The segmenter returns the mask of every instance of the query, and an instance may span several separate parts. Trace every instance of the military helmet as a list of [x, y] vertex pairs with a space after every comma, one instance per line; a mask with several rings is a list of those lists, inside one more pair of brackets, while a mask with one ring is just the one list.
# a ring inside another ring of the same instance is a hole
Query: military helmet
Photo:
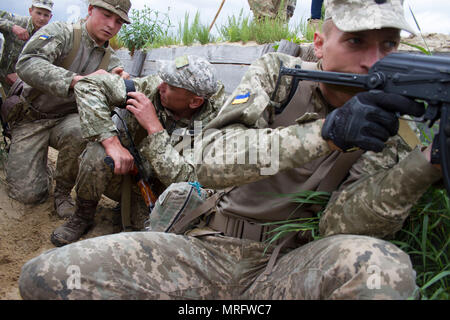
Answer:
[[127, 23], [129, 24], [130, 22], [128, 15], [128, 13], [131, 7], [131, 3], [130, 0], [88, 0], [91, 5], [103, 8], [116, 14], [120, 17]]

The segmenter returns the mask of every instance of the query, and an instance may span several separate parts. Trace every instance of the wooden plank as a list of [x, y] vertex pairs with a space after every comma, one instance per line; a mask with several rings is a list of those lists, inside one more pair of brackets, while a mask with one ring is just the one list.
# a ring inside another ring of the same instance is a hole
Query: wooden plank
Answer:
[[217, 73], [219, 76], [219, 80], [223, 83], [225, 87], [225, 92], [230, 95], [239, 84], [243, 76], [248, 69], [248, 65], [240, 65], [218, 64], [213, 64], [216, 69]]
[[172, 60], [181, 55], [196, 55], [204, 57], [212, 63], [246, 64], [250, 64], [267, 52], [273, 52], [274, 50], [272, 44], [248, 46], [232, 45], [227, 44], [225, 45], [210, 45], [186, 47], [163, 48], [153, 49], [148, 52], [147, 55], [146, 61], [165, 60]]
[[285, 53], [286, 54], [296, 57], [298, 56], [301, 50], [300, 46], [292, 42], [285, 40], [281, 40], [278, 47], [277, 52]]
[[130, 75], [136, 77], [141, 75], [141, 70], [142, 72], [144, 62], [146, 57], [146, 52], [141, 50], [139, 50], [135, 52], [133, 58], [133, 62], [132, 67], [130, 71]]

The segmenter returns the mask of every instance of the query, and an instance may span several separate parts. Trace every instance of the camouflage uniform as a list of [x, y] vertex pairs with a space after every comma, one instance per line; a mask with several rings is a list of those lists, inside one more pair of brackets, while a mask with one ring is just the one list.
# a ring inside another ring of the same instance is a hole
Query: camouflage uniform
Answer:
[[[267, 244], [238, 236], [210, 235], [199, 237], [151, 232], [118, 234], [79, 242], [57, 250], [47, 252], [24, 265], [19, 282], [20, 292], [24, 298], [75, 299], [276, 299], [403, 299], [415, 295], [415, 274], [408, 255], [389, 242], [369, 236], [385, 237], [400, 228], [412, 205], [430, 185], [441, 178], [441, 173], [426, 161], [419, 149], [412, 149], [399, 135], [389, 139], [382, 153], [365, 152], [353, 165], [347, 178], [333, 195], [321, 218], [320, 231], [324, 238], [292, 248], [286, 247], [277, 255], [271, 255], [273, 248], [269, 248], [267, 254], [262, 254]], [[288, 68], [297, 65], [307, 66], [300, 59], [277, 53], [270, 53], [254, 62], [217, 117], [210, 123], [196, 142], [202, 144], [203, 160], [197, 167], [198, 180], [208, 187], [221, 187], [240, 185], [218, 201], [202, 226], [205, 232], [219, 213], [226, 213], [230, 222], [238, 219], [247, 220], [249, 229], [258, 227], [260, 222], [272, 221], [279, 217], [308, 215], [308, 208], [299, 208], [289, 200], [273, 199], [266, 193], [258, 193], [264, 183], [267, 190], [277, 193], [309, 189], [308, 183], [315, 174], [318, 164], [336, 160], [321, 136], [322, 120], [331, 110], [317, 86], [310, 83], [300, 84], [298, 97], [306, 97], [301, 105], [291, 104], [294, 109], [306, 107], [306, 113], [300, 118], [282, 119], [291, 123], [285, 126], [275, 125], [284, 113], [278, 116], [273, 114], [273, 106], [286, 100], [292, 83], [289, 77], [283, 78], [272, 103], [271, 98], [276, 84], [281, 60]], [[268, 152], [243, 164], [237, 164], [236, 158], [241, 155], [250, 160], [254, 149], [270, 149], [277, 140], [279, 152], [275, 166], [261, 176], [261, 169], [269, 169]], [[240, 202], [242, 211], [231, 211], [231, 204]], [[234, 137], [246, 136], [241, 140]]]
[[[48, 194], [50, 178], [46, 170], [48, 145], [59, 150], [55, 181], [64, 189], [70, 191], [74, 185], [78, 170], [78, 157], [86, 146], [86, 141], [82, 140], [74, 93], [69, 87], [75, 74], [86, 75], [96, 70], [106, 50], [113, 50], [98, 46], [88, 33], [86, 29], [86, 24], [82, 24], [80, 48], [69, 71], [58, 66], [71, 50], [73, 46], [73, 28], [71, 24], [56, 22], [41, 28], [26, 44], [17, 64], [17, 71], [20, 78], [25, 81], [22, 97], [27, 100], [36, 89], [43, 93], [33, 100], [32, 104], [35, 109], [39, 106], [39, 112], [32, 111], [26, 102], [20, 111], [21, 115], [18, 120], [11, 124], [12, 140], [6, 168], [10, 196], [24, 203], [37, 203], [44, 200]], [[121, 65], [120, 60], [112, 53], [107, 72]]]
[[[159, 75], [153, 75], [133, 80], [137, 92], [144, 93], [154, 105], [159, 119], [165, 129], [149, 136], [131, 113], [126, 111], [124, 117], [132, 137], [141, 154], [147, 161], [146, 166], [151, 169], [154, 177], [166, 186], [179, 181], [195, 181], [196, 177], [191, 149], [191, 144], [183, 145], [186, 135], [190, 142], [190, 131], [194, 130], [196, 125], [203, 126], [216, 116], [225, 100], [224, 86], [218, 83], [208, 69], [189, 69], [189, 77], [181, 80], [181, 76], [169, 67], [169, 63], [159, 67]], [[120, 189], [123, 176], [114, 174], [111, 170], [103, 161], [106, 156], [105, 150], [99, 142], [117, 134], [117, 128], [122, 124], [118, 121], [116, 126], [110, 116], [110, 110], [116, 105], [121, 105], [125, 103], [126, 91], [124, 83], [119, 77], [112, 75], [102, 75], [84, 78], [76, 85], [75, 90], [80, 114], [83, 137], [91, 141], [81, 157], [80, 172], [76, 186], [77, 196], [86, 200], [99, 201], [103, 193], [115, 200], [120, 200]], [[206, 98], [203, 106], [195, 113], [191, 119], [175, 119], [171, 111], [162, 106], [158, 86], [164, 81], [172, 85], [184, 88]], [[124, 131], [120, 130], [120, 137], [124, 144], [129, 143]], [[199, 75], [192, 78], [190, 72]], [[141, 195], [135, 198], [142, 200]], [[198, 80], [201, 83], [191, 83]]]
[[[326, 236], [339, 233], [352, 233], [361, 235], [333, 235], [293, 249], [283, 249], [271, 272], [264, 274], [273, 249], [264, 254], [266, 243], [219, 235], [198, 237], [152, 232], [124, 233], [81, 241], [42, 255], [24, 265], [20, 282], [21, 296], [27, 299], [39, 298], [52, 299], [235, 299], [404, 299], [413, 295], [415, 288], [415, 274], [408, 255], [389, 242], [363, 235], [383, 236], [400, 228], [412, 204], [439, 175], [417, 150], [410, 153], [410, 149], [399, 136], [391, 138], [385, 151], [380, 154], [368, 152], [355, 164], [350, 177], [336, 195], [340, 195], [336, 202], [330, 202], [321, 222], [321, 232]], [[308, 161], [330, 153], [320, 135], [321, 119], [274, 130], [264, 129], [266, 108], [260, 108], [262, 103], [266, 105], [275, 82], [281, 59], [288, 67], [303, 63], [300, 59], [272, 52], [252, 64], [233, 96], [246, 92], [249, 88], [257, 94], [246, 103], [241, 104], [236, 116], [246, 115], [236, 123], [223, 129], [236, 128], [238, 136], [253, 126], [280, 138], [280, 173], [260, 181], [269, 180], [274, 192], [279, 192], [281, 186], [273, 183], [282, 177], [285, 169], [301, 167], [295, 172], [287, 171], [286, 176], [292, 176], [308, 170]], [[251, 165], [205, 165], [209, 159], [208, 153], [202, 165], [198, 165], [200, 182], [204, 185], [222, 187], [242, 181], [262, 179], [259, 171], [267, 163]], [[241, 199], [248, 204], [248, 211], [280, 204], [264, 194], [258, 194], [256, 190], [252, 198]], [[311, 104], [316, 112], [321, 113], [328, 108], [318, 91], [313, 91]], [[237, 109], [230, 99], [219, 116], [209, 124], [213, 127], [226, 118], [227, 113]], [[234, 194], [248, 193], [248, 189], [257, 189], [259, 181], [233, 189]], [[283, 101], [290, 85], [287, 80], [281, 87], [276, 100]], [[386, 203], [380, 203], [371, 193], [385, 189]], [[216, 210], [226, 210], [228, 197], [224, 197], [217, 205]], [[399, 185], [407, 179], [403, 188], [392, 188], [392, 180]], [[286, 204], [284, 215], [289, 215], [293, 209]], [[244, 152], [249, 153], [249, 149], [255, 142], [250, 140]], [[73, 279], [79, 279], [79, 287], [73, 287]], [[357, 177], [358, 182], [350, 187], [345, 187]], [[203, 140], [206, 146], [211, 144], [207, 135]], [[70, 266], [78, 270], [74, 278]], [[234, 146], [228, 146], [223, 150], [234, 150]], [[377, 208], [384, 206], [387, 210], [382, 212]], [[203, 148], [207, 153], [213, 149]], [[95, 271], [95, 278], [89, 275]], [[369, 208], [367, 202], [374, 204]]]
[[[256, 19], [261, 19], [267, 17], [272, 19], [276, 18], [278, 14], [284, 19], [288, 20], [293, 16], [295, 9], [297, 0], [248, 0], [248, 3], [252, 12]], [[279, 6], [283, 5], [283, 7]]]
[[6, 81], [6, 76], [12, 73], [16, 73], [16, 63], [23, 48], [26, 42], [27, 41], [20, 40], [12, 31], [12, 26], [17, 25], [27, 30], [31, 38], [35, 31], [31, 17], [25, 17], [19, 16], [0, 10], [0, 31], [3, 35], [5, 40], [4, 44], [3, 53], [0, 62], [0, 82], [7, 94], [11, 86]]

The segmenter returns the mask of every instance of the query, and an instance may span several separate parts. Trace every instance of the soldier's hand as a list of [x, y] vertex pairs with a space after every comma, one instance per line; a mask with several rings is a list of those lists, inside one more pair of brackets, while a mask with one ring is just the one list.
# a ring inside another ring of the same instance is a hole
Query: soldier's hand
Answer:
[[74, 87], [78, 82], [79, 81], [85, 77], [92, 75], [98, 75], [105, 74], [109, 74], [108, 72], [102, 69], [99, 69], [94, 72], [87, 75], [82, 76], [80, 75], [76, 75], [74, 76], [70, 85], [70, 88], [74, 88]]
[[386, 93], [380, 90], [373, 90], [366, 92], [362, 92], [357, 95], [358, 99], [364, 104], [368, 105], [377, 106], [387, 111], [393, 112], [397, 112], [402, 115], [405, 114], [418, 117], [422, 116], [425, 112], [425, 108], [423, 103], [419, 103], [409, 98], [396, 94]]
[[[366, 95], [367, 91], [363, 94], [359, 94], [353, 97], [342, 106], [334, 110], [327, 116], [322, 129], [322, 137], [326, 140], [330, 140], [339, 148], [344, 151], [348, 151], [356, 147], [366, 150], [380, 152], [384, 148], [384, 144], [390, 136], [397, 134], [399, 126], [398, 118], [394, 112], [389, 112], [377, 105], [377, 101], [381, 98], [376, 95]], [[376, 96], [373, 100], [370, 98]]]
[[110, 72], [113, 74], [119, 75], [122, 79], [129, 80], [130, 78], [130, 74], [124, 71], [125, 70], [121, 67], [116, 67]]
[[18, 78], [18, 77], [17, 73], [11, 73], [6, 76], [6, 82], [10, 85], [12, 86]]
[[118, 137], [114, 136], [101, 141], [101, 143], [105, 149], [106, 154], [112, 158], [114, 162], [114, 174], [118, 174], [121, 175], [129, 173], [133, 168], [134, 164], [134, 160], [132, 156], [127, 149], [122, 146]]
[[19, 39], [25, 41], [29, 39], [30, 37], [30, 36], [27, 30], [17, 25], [15, 25], [12, 27], [12, 31], [18, 38]]
[[129, 92], [128, 95], [132, 99], [128, 99], [126, 109], [134, 114], [134, 115], [142, 127], [150, 134], [162, 131], [164, 129], [157, 116], [155, 108], [153, 104], [143, 93], [137, 92]]

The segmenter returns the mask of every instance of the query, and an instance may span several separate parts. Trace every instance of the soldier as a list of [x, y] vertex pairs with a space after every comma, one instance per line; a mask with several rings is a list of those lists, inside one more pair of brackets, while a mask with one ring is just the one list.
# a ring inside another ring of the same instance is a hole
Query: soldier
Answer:
[[[400, 229], [412, 205], [430, 185], [442, 178], [441, 170], [430, 163], [429, 148], [414, 147], [414, 141], [397, 134], [398, 119], [394, 111], [402, 112], [408, 107], [414, 115], [423, 113], [423, 106], [402, 96], [373, 92], [357, 92], [346, 87], [302, 81], [298, 86], [296, 93], [281, 114], [275, 114], [274, 107], [286, 101], [292, 85], [291, 77], [283, 77], [274, 96], [281, 61], [290, 68], [296, 65], [315, 70], [366, 73], [377, 60], [398, 48], [401, 30], [412, 31], [404, 18], [402, 0], [327, 0], [323, 33], [316, 33], [314, 44], [319, 63], [306, 63], [297, 58], [277, 53], [268, 53], [253, 63], [219, 114], [204, 130], [202, 148], [204, 160], [197, 167], [198, 180], [207, 187], [222, 188], [234, 185], [240, 186], [214, 196], [197, 209], [208, 214], [197, 227], [203, 230], [203, 237], [157, 232], [126, 233], [82, 241], [44, 254], [25, 264], [19, 282], [21, 297], [48, 299], [84, 299], [88, 298], [129, 299], [187, 298], [222, 299], [405, 299], [415, 295], [415, 274], [408, 255], [391, 243], [380, 239]], [[296, 234], [274, 249], [263, 243], [269, 227], [260, 223], [316, 215], [318, 207], [299, 207], [288, 198], [270, 197], [274, 194], [326, 189], [334, 192], [321, 217], [320, 225], [321, 239], [312, 241], [308, 234]], [[249, 160], [253, 150], [259, 151], [257, 158], [240, 165], [230, 160], [242, 156]], [[341, 153], [337, 149], [347, 150], [354, 146], [375, 151]], [[79, 268], [75, 285], [68, 268], [74, 265]], [[180, 221], [188, 223], [194, 214], [187, 213]], [[336, 183], [335, 177], [340, 175], [343, 164], [348, 166]], [[277, 156], [271, 161], [270, 148]], [[342, 132], [357, 132], [352, 137]]]
[[6, 169], [6, 175], [9, 196], [23, 203], [30, 204], [42, 202], [47, 198], [51, 184], [51, 177], [46, 169], [48, 146], [52, 146], [59, 151], [55, 176], [56, 184], [54, 194], [54, 206], [59, 217], [67, 217], [74, 213], [74, 204], [70, 194], [78, 172], [78, 157], [87, 145], [83, 138], [82, 140], [78, 113], [73, 88], [76, 83], [88, 74], [112, 72], [125, 77], [130, 76], [123, 72], [120, 61], [115, 55], [108, 42], [120, 29], [123, 23], [129, 23], [128, 12], [131, 5], [129, 0], [91, 0], [88, 9], [88, 19], [82, 23], [74, 25], [60, 22], [53, 23], [42, 28], [28, 41], [19, 58], [17, 65], [17, 73], [24, 83], [20, 101], [9, 115], [12, 139]]
[[253, 14], [256, 19], [259, 20], [266, 19], [264, 18], [274, 19], [278, 16], [288, 22], [293, 15], [295, 10], [296, 4], [296, 0], [248, 0], [248, 3]]
[[[194, 131], [195, 122], [202, 126], [214, 118], [225, 100], [224, 87], [217, 81], [213, 67], [206, 59], [191, 55], [179, 57], [174, 61], [161, 61], [157, 63], [158, 74], [132, 80], [137, 92], [130, 92], [127, 109], [134, 115], [126, 114], [127, 125], [136, 145], [152, 170], [156, 186], [162, 184], [164, 189], [173, 182], [197, 180], [189, 144], [183, 148], [184, 136]], [[77, 179], [76, 188], [77, 197], [75, 214], [64, 224], [56, 229], [51, 236], [52, 243], [58, 247], [78, 240], [93, 224], [97, 205], [103, 193], [118, 202], [121, 198], [123, 175], [131, 171], [134, 161], [130, 153], [122, 146], [121, 141], [127, 143], [126, 134], [122, 132], [120, 141], [112, 119], [108, 116], [114, 105], [125, 104], [126, 88], [123, 80], [116, 76], [106, 75], [86, 78], [78, 83], [75, 89], [80, 114], [83, 137], [91, 141], [81, 156], [80, 171]], [[139, 214], [137, 207], [146, 208], [142, 197], [136, 187], [134, 195], [132, 222], [135, 229], [143, 229], [143, 219], [148, 219], [148, 210]], [[103, 161], [108, 154], [114, 161], [114, 173]]]
[[13, 83], [17, 80], [16, 65], [18, 58], [27, 40], [38, 30], [49, 23], [49, 22], [52, 17], [53, 0], [32, 0], [32, 5], [29, 9], [30, 17], [19, 16], [0, 10], [0, 31], [3, 35], [5, 39], [5, 44], [4, 53], [0, 61], [0, 82], [6, 94], [7, 94]]

